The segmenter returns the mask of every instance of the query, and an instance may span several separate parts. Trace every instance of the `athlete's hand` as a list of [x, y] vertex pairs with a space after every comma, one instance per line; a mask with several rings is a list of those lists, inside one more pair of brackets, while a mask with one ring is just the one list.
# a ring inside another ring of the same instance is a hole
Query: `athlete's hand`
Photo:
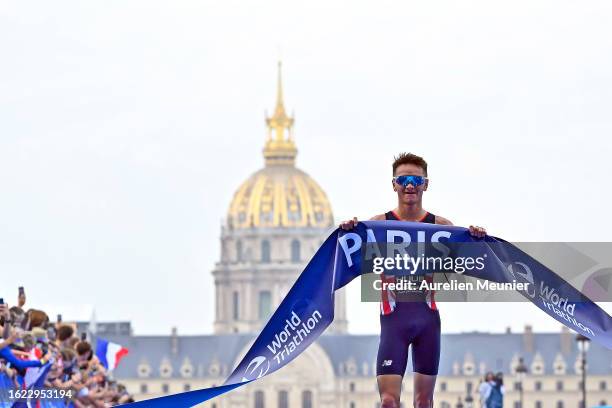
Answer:
[[471, 236], [479, 238], [483, 238], [486, 234], [486, 232], [485, 228], [477, 226], [470, 226], [469, 228], [469, 232]]
[[357, 217], [354, 217], [353, 219], [342, 222], [339, 226], [341, 229], [346, 230], [352, 230], [358, 223]]

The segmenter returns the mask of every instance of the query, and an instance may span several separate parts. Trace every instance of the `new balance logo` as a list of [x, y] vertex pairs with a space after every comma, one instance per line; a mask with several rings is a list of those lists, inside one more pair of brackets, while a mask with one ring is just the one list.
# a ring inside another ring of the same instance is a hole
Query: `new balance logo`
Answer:
[[384, 360], [382, 364], [383, 368], [385, 366], [391, 366], [392, 362], [392, 360]]

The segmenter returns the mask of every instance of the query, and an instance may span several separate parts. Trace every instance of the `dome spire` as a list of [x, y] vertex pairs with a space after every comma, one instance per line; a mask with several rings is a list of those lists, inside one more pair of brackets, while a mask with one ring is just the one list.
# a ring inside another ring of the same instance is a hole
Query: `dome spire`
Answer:
[[278, 62], [277, 85], [277, 98], [275, 110], [274, 118], [283, 119], [287, 117], [285, 110], [283, 97], [282, 82], [282, 62], [280, 61]]
[[277, 94], [277, 98], [274, 113], [272, 117], [266, 117], [266, 124], [268, 128], [268, 135], [264, 150], [264, 156], [266, 165], [294, 165], [297, 153], [297, 149], [293, 140], [293, 130], [294, 118], [287, 115], [284, 104], [282, 81], [282, 64], [279, 60], [278, 65]]

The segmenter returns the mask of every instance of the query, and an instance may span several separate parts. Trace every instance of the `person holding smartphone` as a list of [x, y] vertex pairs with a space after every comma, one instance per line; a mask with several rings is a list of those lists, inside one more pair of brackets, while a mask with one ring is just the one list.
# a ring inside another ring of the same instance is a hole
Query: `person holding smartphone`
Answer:
[[2, 325], [2, 329], [1, 331], [2, 335], [2, 339], [8, 339], [10, 332], [10, 328], [12, 324], [11, 314], [9, 309], [9, 305], [5, 303], [3, 298], [0, 298], [0, 325]]
[[26, 298], [25, 291], [23, 286], [20, 286], [18, 289], [18, 306], [23, 309], [23, 305], [24, 306], [26, 302]]
[[[412, 346], [412, 364], [414, 372], [414, 390], [413, 403], [415, 408], [433, 408], [433, 394], [439, 366], [441, 321], [434, 297], [434, 292], [411, 293], [412, 300], [407, 302], [398, 301], [397, 294], [389, 291], [381, 291], [380, 341], [377, 359], [377, 380], [382, 408], [399, 408], [402, 380], [407, 366], [408, 350]], [[393, 168], [392, 187], [397, 197], [397, 205], [393, 210], [374, 216], [370, 220], [390, 220], [418, 222], [445, 225], [453, 225], [448, 219], [425, 210], [422, 203], [423, 195], [429, 185], [426, 162], [422, 157], [409, 153], [402, 153], [394, 159]], [[469, 231], [472, 236], [483, 238], [486, 234], [485, 228], [470, 226]], [[340, 228], [347, 230], [353, 229], [359, 223], [356, 217], [340, 224]], [[419, 277], [424, 280], [429, 277]]]
[[11, 317], [13, 325], [26, 329], [25, 325], [27, 324], [26, 314], [23, 308], [26, 302], [25, 288], [21, 285], [18, 289], [18, 294], [17, 305], [10, 308]]

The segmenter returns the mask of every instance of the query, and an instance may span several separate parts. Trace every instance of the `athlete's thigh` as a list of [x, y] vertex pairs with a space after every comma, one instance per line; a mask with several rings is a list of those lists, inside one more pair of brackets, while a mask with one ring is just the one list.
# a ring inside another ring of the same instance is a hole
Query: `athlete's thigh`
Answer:
[[437, 376], [440, 358], [441, 336], [441, 328], [439, 314], [437, 311], [426, 310], [426, 321], [423, 328], [419, 334], [412, 342], [412, 363], [414, 372], [430, 376]]
[[405, 372], [407, 365], [409, 346], [409, 339], [406, 337], [402, 322], [402, 317], [396, 311], [390, 315], [380, 317], [381, 329], [380, 339], [377, 357], [377, 361], [376, 372], [377, 376], [384, 375], [396, 375], [403, 376]]

